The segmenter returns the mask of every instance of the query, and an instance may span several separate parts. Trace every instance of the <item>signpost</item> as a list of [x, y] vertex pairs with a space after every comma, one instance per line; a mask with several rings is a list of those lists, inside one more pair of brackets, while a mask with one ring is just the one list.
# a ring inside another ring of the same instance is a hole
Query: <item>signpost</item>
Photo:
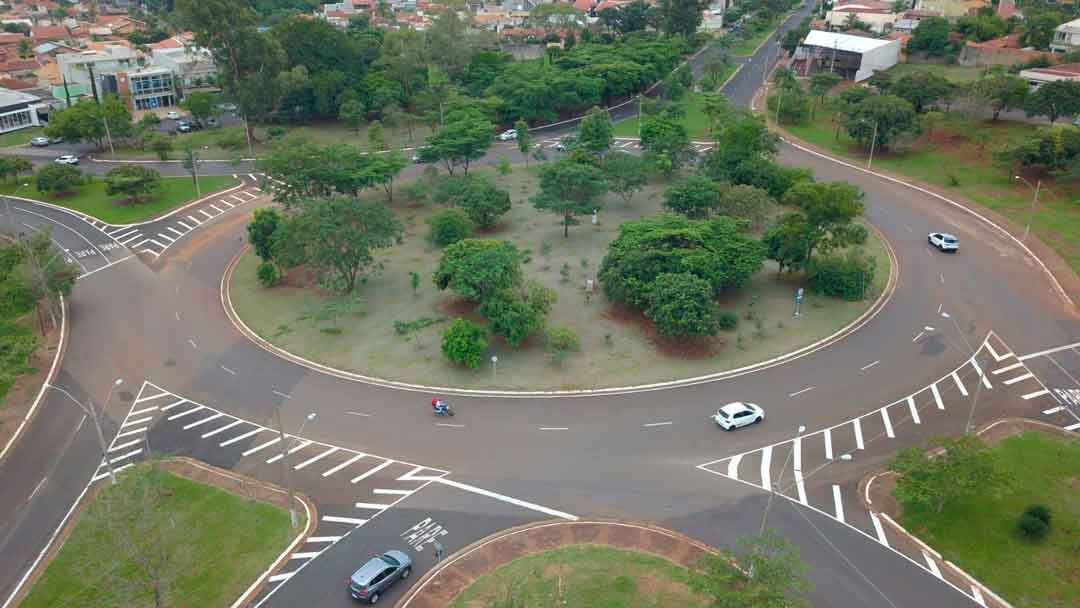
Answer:
[[802, 302], [804, 298], [804, 289], [800, 287], [797, 289], [794, 300], [794, 318], [801, 318], [801, 310]]

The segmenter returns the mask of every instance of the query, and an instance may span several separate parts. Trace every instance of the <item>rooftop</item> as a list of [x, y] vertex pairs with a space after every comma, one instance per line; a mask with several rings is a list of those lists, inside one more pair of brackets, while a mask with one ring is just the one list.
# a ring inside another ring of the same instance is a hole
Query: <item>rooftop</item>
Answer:
[[825, 47], [848, 52], [862, 53], [892, 44], [892, 41], [821, 31], [812, 29], [801, 44], [809, 46]]
[[41, 100], [37, 96], [4, 88], [0, 88], [0, 107], [6, 107], [22, 103], [33, 103]]
[[1054, 66], [1042, 68], [1031, 68], [1023, 71], [1052, 76], [1074, 79], [1080, 78], [1080, 63], [1072, 63], [1068, 64], [1059, 64]]
[[1056, 32], [1057, 31], [1072, 33], [1080, 33], [1080, 18], [1078, 18], [1060, 25], [1055, 28]]

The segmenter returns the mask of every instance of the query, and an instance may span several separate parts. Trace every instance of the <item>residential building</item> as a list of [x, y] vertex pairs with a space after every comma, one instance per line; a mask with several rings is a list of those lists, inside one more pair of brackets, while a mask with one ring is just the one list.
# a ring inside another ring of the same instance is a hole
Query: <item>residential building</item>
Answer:
[[1021, 48], [1018, 32], [982, 42], [967, 41], [958, 58], [958, 64], [966, 66], [983, 66], [996, 65], [1009, 66], [1032, 61], [1049, 56], [1049, 54], [1032, 48]]
[[823, 71], [835, 73], [848, 80], [859, 82], [868, 78], [878, 71], [886, 70], [898, 63], [901, 44], [899, 40], [883, 40], [816, 30], [812, 30], [796, 50], [791, 64], [798, 74], [804, 76]]
[[88, 50], [83, 52], [58, 55], [56, 58], [62, 80], [70, 84], [80, 84], [90, 90], [92, 96], [98, 97], [107, 92], [115, 93], [119, 91], [116, 74], [137, 69], [139, 64], [136, 52], [128, 46], [113, 44], [101, 46], [99, 50]]
[[151, 53], [154, 65], [171, 70], [176, 76], [181, 84], [186, 87], [195, 87], [209, 85], [216, 81], [216, 67], [209, 50], [189, 45], [183, 44], [177, 47], [172, 46], [165, 48], [152, 47]]
[[916, 9], [934, 11], [940, 12], [942, 16], [950, 18], [975, 15], [980, 9], [991, 6], [990, 0], [917, 0]]
[[1080, 48], [1080, 18], [1062, 24], [1055, 28], [1054, 36], [1050, 44], [1050, 51], [1057, 53], [1063, 53]]
[[1067, 81], [1080, 82], [1080, 63], [1072, 63], [1068, 64], [1060, 64], [1043, 68], [1033, 68], [1022, 70], [1018, 75], [1027, 81], [1033, 90], [1038, 88], [1044, 84], [1056, 81]]
[[19, 91], [0, 88], [0, 133], [5, 133], [33, 126], [40, 126], [41, 122], [38, 115], [38, 110], [46, 107], [38, 96]]
[[892, 3], [875, 0], [866, 0], [864, 1], [851, 1], [844, 3], [837, 3], [826, 15], [826, 22], [831, 29], [846, 29], [849, 22], [853, 17], [859, 21], [866, 24], [873, 33], [881, 34], [891, 29], [900, 16], [892, 11]]
[[61, 26], [44, 26], [40, 27], [35, 27], [31, 29], [31, 37], [35, 46], [47, 42], [63, 42], [69, 39], [71, 35], [65, 27]]

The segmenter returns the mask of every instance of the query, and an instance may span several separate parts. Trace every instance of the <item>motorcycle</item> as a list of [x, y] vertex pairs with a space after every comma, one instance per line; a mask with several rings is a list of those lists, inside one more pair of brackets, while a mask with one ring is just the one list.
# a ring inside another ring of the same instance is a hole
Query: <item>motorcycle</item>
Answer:
[[435, 415], [440, 416], [446, 416], [453, 417], [455, 414], [452, 408], [448, 404], [444, 403], [440, 403], [439, 405], [433, 408]]

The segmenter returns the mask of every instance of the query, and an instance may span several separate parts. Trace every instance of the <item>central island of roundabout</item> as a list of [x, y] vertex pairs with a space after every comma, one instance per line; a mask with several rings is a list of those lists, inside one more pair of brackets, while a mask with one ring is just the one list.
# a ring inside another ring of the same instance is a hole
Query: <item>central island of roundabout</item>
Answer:
[[[679, 196], [693, 199], [696, 178], [672, 182], [652, 180], [627, 198], [609, 194], [596, 198], [594, 214], [582, 214], [580, 220], [542, 209], [544, 168], [550, 164], [477, 170], [466, 177], [425, 175], [400, 188], [389, 202], [381, 192], [364, 194], [362, 205], [386, 208], [392, 227], [389, 242], [371, 250], [349, 292], [333, 268], [291, 263], [287, 253], [272, 253], [273, 227], [282, 230], [298, 210], [263, 218], [263, 236], [233, 260], [222, 282], [222, 300], [233, 323], [254, 342], [298, 363], [375, 383], [472, 391], [572, 392], [702, 381], [782, 362], [835, 342], [867, 322], [887, 301], [896, 283], [897, 260], [881, 233], [857, 214], [843, 228], [851, 233], [848, 242], [817, 243], [810, 269], [800, 262], [805, 254], [780, 251], [769, 241], [784, 217], [800, 210], [788, 199], [781, 205], [764, 190], [747, 186], [715, 187], [717, 208], [677, 213]], [[699, 298], [695, 287], [705, 287], [709, 297]]]

